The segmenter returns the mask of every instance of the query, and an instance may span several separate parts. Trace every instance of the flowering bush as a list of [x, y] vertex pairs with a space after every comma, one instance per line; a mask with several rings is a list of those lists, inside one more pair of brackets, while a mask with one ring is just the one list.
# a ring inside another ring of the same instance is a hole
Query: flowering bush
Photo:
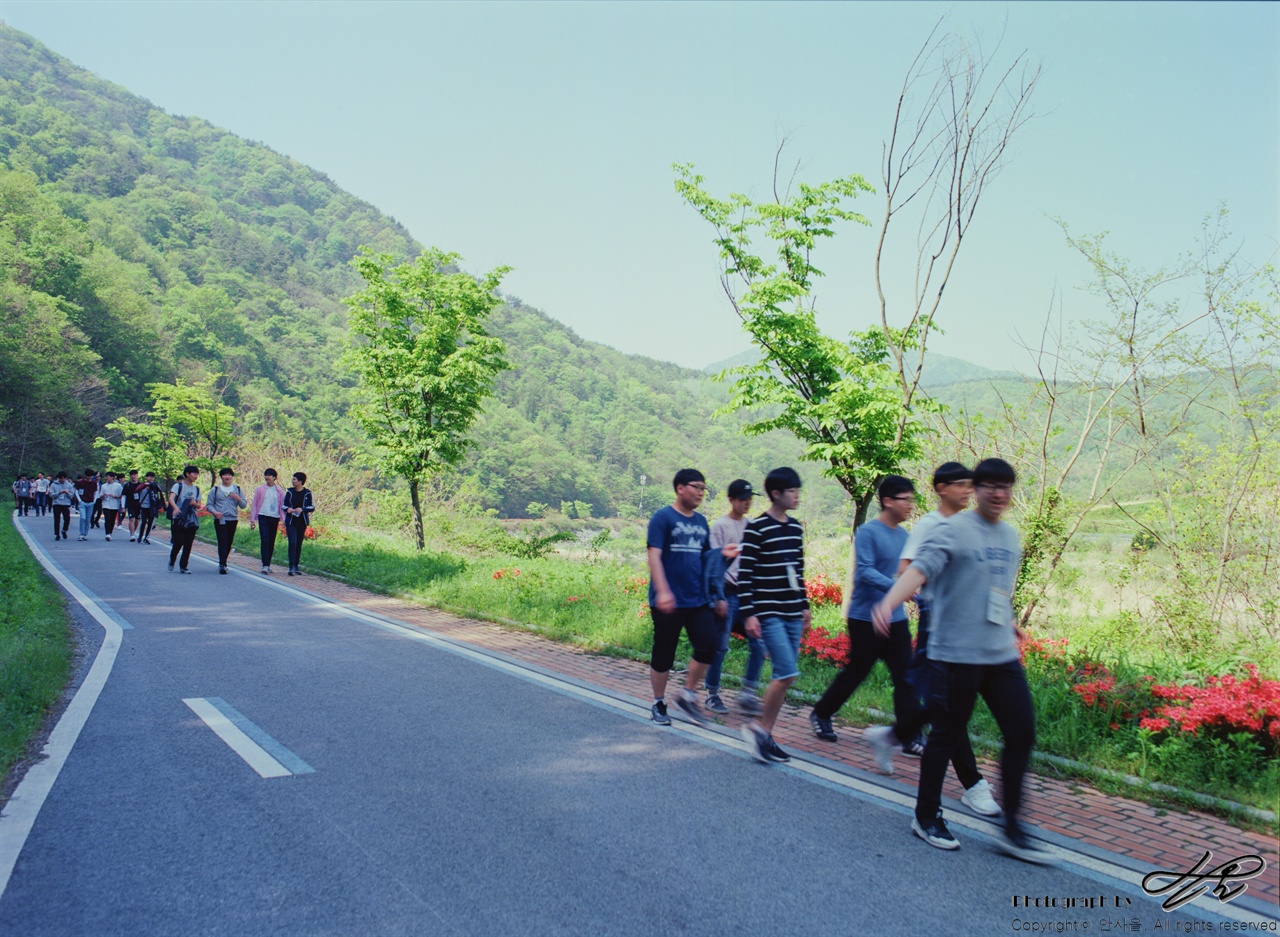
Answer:
[[850, 644], [847, 632], [842, 631], [833, 635], [818, 627], [812, 627], [802, 636], [800, 650], [801, 654], [828, 661], [839, 667], [843, 667], [848, 657]]
[[822, 573], [806, 581], [806, 592], [811, 604], [815, 606], [829, 604], [840, 605], [843, 598], [841, 585], [829, 579]]
[[1263, 679], [1255, 665], [1245, 664], [1247, 676], [1243, 679], [1231, 674], [1209, 677], [1205, 686], [1183, 685], [1152, 685], [1152, 696], [1169, 701], [1159, 707], [1155, 715], [1142, 719], [1139, 726], [1155, 731], [1165, 731], [1176, 724], [1183, 732], [1194, 733], [1203, 728], [1249, 732], [1269, 742], [1273, 748], [1280, 748], [1280, 681]]

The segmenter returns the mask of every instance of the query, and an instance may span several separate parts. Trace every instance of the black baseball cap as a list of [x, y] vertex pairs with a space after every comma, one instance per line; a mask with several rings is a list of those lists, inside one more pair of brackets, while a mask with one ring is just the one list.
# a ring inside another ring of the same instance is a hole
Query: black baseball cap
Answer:
[[745, 499], [752, 498], [754, 494], [753, 488], [750, 482], [743, 479], [736, 479], [728, 485], [727, 494], [730, 499]]

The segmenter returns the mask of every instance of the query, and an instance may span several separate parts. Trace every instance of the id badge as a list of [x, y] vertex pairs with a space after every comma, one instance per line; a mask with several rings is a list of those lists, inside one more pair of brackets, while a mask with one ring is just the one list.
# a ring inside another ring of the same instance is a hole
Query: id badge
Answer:
[[801, 588], [799, 579], [796, 572], [794, 565], [788, 564], [786, 568], [788, 583], [791, 589], [798, 590]]
[[1010, 594], [1007, 590], [997, 587], [993, 587], [989, 590], [987, 613], [987, 619], [989, 623], [1004, 626], [1011, 624], [1012, 618], [1012, 610]]

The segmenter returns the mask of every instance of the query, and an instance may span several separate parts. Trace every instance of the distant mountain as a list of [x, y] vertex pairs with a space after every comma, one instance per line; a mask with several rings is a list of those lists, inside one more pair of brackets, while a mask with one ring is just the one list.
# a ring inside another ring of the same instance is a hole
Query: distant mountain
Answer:
[[[977, 381], [1023, 380], [1023, 376], [1015, 372], [989, 369], [962, 359], [927, 351], [921, 383], [924, 388], [939, 388], [951, 385]], [[753, 348], [703, 368], [703, 373], [710, 375], [717, 374], [727, 368], [747, 365], [759, 360], [759, 352]]]

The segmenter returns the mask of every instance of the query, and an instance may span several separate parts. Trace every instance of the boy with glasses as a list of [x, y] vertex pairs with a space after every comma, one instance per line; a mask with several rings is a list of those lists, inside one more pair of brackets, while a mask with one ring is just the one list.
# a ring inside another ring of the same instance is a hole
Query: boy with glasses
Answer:
[[688, 717], [701, 724], [708, 720], [697, 700], [697, 688], [708, 666], [715, 660], [717, 637], [713, 614], [709, 605], [705, 580], [705, 562], [710, 540], [710, 531], [705, 517], [697, 512], [706, 492], [705, 478], [697, 469], [682, 469], [673, 478], [674, 502], [655, 513], [649, 522], [647, 538], [647, 557], [650, 574], [649, 603], [654, 625], [654, 639], [651, 659], [650, 678], [654, 701], [651, 708], [651, 719], [660, 726], [672, 724], [665, 701], [665, 691], [682, 629], [694, 647], [683, 689], [677, 698], [677, 704]]
[[960, 845], [942, 820], [941, 789], [947, 765], [961, 735], [965, 733], [978, 695], [985, 701], [1003, 736], [1002, 771], [1005, 817], [1002, 851], [1025, 861], [1049, 865], [1053, 858], [1033, 843], [1019, 822], [1024, 780], [1035, 738], [1033, 704], [1017, 646], [1023, 635], [1015, 622], [1012, 601], [1022, 556], [1018, 534], [1001, 519], [1009, 506], [1017, 474], [1005, 460], [985, 459], [974, 468], [975, 509], [947, 518], [921, 547], [914, 560], [872, 612], [877, 634], [889, 633], [893, 607], [928, 583], [931, 589], [933, 619], [928, 642], [930, 709], [934, 724], [924, 752], [912, 831], [936, 848], [954, 850]]

